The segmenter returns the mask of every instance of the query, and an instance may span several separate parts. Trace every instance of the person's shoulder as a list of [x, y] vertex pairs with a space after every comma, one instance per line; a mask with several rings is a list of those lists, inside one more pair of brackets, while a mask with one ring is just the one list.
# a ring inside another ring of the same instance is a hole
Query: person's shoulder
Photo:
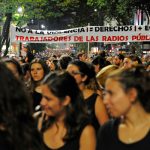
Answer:
[[92, 124], [91, 123], [91, 119], [90, 118], [86, 118], [82, 120], [82, 124], [81, 122], [80, 124], [78, 132], [79, 131], [78, 133], [80, 133], [77, 135], [81, 136], [84, 132], [84, 134], [89, 134], [89, 132], [92, 132], [93, 128], [95, 130]]
[[90, 125], [86, 125], [84, 129], [82, 131], [80, 138], [80, 147], [84, 149], [91, 150], [95, 149], [96, 145], [96, 134], [95, 130], [93, 126], [89, 124]]
[[112, 147], [112, 143], [116, 142], [114, 140], [116, 137], [116, 132], [115, 128], [116, 124], [118, 121], [118, 119], [110, 119], [110, 120], [105, 123], [105, 124], [101, 126], [98, 132], [97, 137], [97, 141], [96, 150], [103, 149], [111, 149]]
[[116, 129], [119, 122], [119, 119], [110, 119], [110, 120], [103, 124], [100, 128], [98, 132], [98, 136], [101, 135], [107, 135], [105, 136], [110, 135], [111, 132], [113, 134], [115, 132], [115, 128]]
[[95, 129], [94, 128], [91, 124], [87, 124], [84, 128], [83, 127], [82, 134], [87, 135], [92, 134], [90, 133], [95, 133]]
[[107, 129], [110, 128], [108, 129], [114, 128], [115, 125], [116, 127], [116, 123], [117, 125], [119, 120], [117, 119], [111, 119], [105, 123], [101, 128], [103, 129]]

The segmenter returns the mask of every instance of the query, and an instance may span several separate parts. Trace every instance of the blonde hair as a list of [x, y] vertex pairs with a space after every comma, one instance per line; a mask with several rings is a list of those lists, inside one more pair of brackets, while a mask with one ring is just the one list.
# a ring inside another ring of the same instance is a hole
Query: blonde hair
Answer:
[[103, 68], [98, 72], [96, 76], [97, 80], [102, 87], [106, 86], [105, 85], [105, 82], [107, 78], [108, 75], [115, 70], [117, 70], [119, 67], [116, 65], [109, 65]]

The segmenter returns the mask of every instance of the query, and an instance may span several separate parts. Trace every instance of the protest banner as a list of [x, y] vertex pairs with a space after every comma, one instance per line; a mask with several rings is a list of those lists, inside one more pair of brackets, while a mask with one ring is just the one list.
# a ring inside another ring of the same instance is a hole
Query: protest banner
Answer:
[[150, 41], [150, 26], [146, 25], [147, 26], [140, 25], [142, 26], [136, 26], [128, 25], [130, 26], [125, 25], [127, 26], [90, 26], [75, 28], [63, 30], [36, 30], [18, 27], [16, 26], [11, 26], [10, 30], [10, 34], [11, 42], [18, 42], [37, 43], [70, 43], [89, 42], [115, 42], [137, 42]]

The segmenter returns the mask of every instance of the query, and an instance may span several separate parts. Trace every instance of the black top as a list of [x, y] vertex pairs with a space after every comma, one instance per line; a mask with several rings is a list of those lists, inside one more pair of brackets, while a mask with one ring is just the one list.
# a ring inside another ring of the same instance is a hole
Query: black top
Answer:
[[116, 150], [150, 150], [150, 132], [148, 132], [146, 136], [141, 140], [137, 142], [129, 144], [124, 143], [119, 139], [118, 134], [119, 119], [115, 119], [117, 120], [111, 120], [106, 123], [101, 128], [99, 134], [98, 132], [97, 146], [96, 150], [113, 150], [111, 149]]
[[88, 125], [88, 122], [85, 121], [83, 125], [80, 129], [78, 133], [73, 139], [69, 140], [67, 140], [65, 144], [61, 147], [56, 149], [53, 149], [45, 145], [46, 149], [47, 150], [79, 150], [80, 146], [79, 142], [80, 144], [80, 137], [84, 128]]
[[97, 132], [100, 126], [95, 114], [95, 105], [98, 94], [95, 93], [93, 94], [89, 97], [86, 99], [85, 100], [85, 104], [87, 105], [89, 114], [91, 119], [92, 124]]
[[32, 91], [34, 92], [30, 94], [32, 94], [33, 104], [33, 110], [35, 110], [38, 105], [40, 105], [41, 100], [42, 98], [42, 94], [35, 91]]

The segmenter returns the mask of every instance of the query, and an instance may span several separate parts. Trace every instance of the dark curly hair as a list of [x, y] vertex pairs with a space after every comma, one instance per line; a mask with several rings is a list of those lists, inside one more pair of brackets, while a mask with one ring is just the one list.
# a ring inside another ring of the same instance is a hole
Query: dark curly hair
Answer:
[[0, 62], [0, 92], [0, 122], [0, 134], [2, 133], [5, 135], [3, 140], [5, 141], [5, 146], [10, 147], [11, 147], [11, 150], [41, 150], [43, 147], [41, 136], [40, 136], [38, 131], [37, 131], [35, 122], [32, 116], [32, 111], [29, 97], [24, 88], [23, 84], [18, 80], [16, 78], [9, 69], [8, 70], [4, 63]]

